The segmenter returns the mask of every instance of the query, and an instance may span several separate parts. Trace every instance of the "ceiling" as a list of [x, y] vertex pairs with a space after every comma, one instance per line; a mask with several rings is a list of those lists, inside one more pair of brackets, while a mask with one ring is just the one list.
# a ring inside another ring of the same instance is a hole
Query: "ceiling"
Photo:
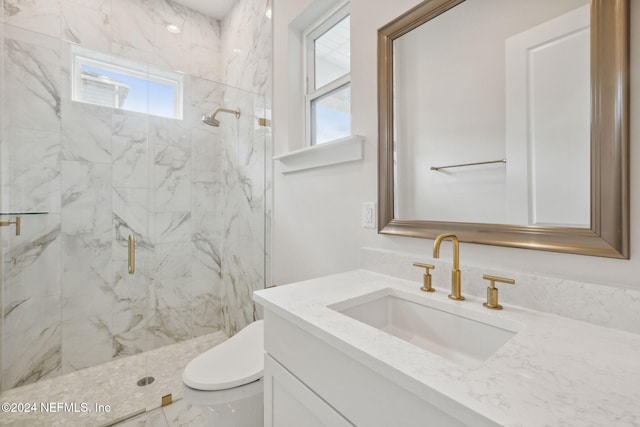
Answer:
[[236, 0], [172, 0], [176, 3], [181, 4], [187, 7], [200, 12], [206, 15], [211, 16], [219, 20], [223, 18], [232, 7]]

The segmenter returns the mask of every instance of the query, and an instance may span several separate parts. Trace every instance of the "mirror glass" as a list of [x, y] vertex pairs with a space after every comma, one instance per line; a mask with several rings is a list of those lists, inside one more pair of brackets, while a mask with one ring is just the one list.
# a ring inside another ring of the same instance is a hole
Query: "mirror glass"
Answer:
[[629, 0], [426, 0], [378, 30], [379, 204], [379, 233], [434, 239], [439, 233], [455, 233], [460, 241], [608, 257], [629, 258]]
[[590, 227], [590, 0], [467, 0], [393, 41], [395, 158], [395, 218], [482, 223]]

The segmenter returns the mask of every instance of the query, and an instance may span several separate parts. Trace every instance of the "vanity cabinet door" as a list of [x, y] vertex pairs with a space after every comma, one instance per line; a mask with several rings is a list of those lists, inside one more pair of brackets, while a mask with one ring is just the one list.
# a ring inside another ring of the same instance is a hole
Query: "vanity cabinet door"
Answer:
[[264, 381], [265, 415], [264, 419], [265, 427], [287, 427], [292, 426], [319, 427], [323, 426], [340, 427], [354, 426], [344, 418], [322, 399], [275, 360], [265, 353]]

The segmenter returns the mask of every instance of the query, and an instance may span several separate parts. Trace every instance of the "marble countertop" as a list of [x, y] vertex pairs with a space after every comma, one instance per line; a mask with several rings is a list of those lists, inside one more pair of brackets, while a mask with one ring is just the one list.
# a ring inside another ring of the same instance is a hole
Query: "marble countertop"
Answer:
[[[466, 301], [453, 301], [447, 298], [448, 289], [436, 288], [436, 293], [426, 294], [418, 290], [420, 284], [364, 270], [359, 270], [255, 292], [254, 299], [266, 309], [296, 324], [307, 332], [348, 354], [400, 385], [416, 393], [435, 392], [504, 426], [640, 426], [640, 335], [612, 329], [509, 305], [508, 301], [501, 301], [504, 307], [501, 311], [488, 310], [482, 307], [482, 299], [467, 296]], [[453, 311], [462, 309], [520, 323], [522, 327], [517, 334], [480, 366], [472, 368], [464, 367], [344, 315], [326, 306], [386, 288], [391, 288], [451, 305]]]

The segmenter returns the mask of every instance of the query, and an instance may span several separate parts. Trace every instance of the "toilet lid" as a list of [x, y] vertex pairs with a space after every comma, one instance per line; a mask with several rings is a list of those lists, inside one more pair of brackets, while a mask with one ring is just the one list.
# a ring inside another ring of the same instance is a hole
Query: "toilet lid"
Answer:
[[263, 321], [259, 320], [248, 325], [235, 335], [227, 340], [193, 359], [186, 367], [183, 373], [183, 382], [189, 387], [199, 390], [223, 390], [244, 385], [262, 378], [264, 367], [264, 336]]

